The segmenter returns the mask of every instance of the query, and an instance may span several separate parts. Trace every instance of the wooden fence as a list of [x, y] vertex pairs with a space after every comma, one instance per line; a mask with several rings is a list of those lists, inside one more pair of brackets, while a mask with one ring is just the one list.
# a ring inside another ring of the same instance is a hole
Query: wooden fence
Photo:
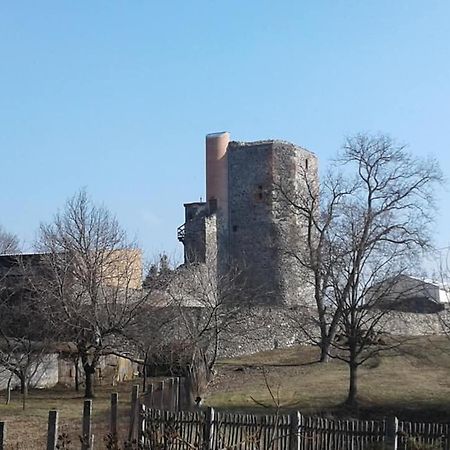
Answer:
[[186, 450], [190, 449], [213, 450], [396, 450], [436, 449], [450, 450], [449, 424], [442, 424], [399, 422], [395, 417], [380, 421], [342, 420], [303, 416], [298, 412], [288, 415], [276, 414], [272, 415], [242, 414], [217, 412], [210, 408], [205, 411], [191, 412], [177, 412], [148, 409], [142, 404], [140, 416], [140, 443], [144, 449]]
[[450, 424], [434, 423], [419, 423], [402, 421], [398, 423], [397, 437], [398, 435], [398, 448], [402, 450], [404, 449], [413, 448], [413, 442], [431, 447], [433, 446], [439, 449], [450, 450]]
[[190, 409], [190, 397], [189, 390], [186, 379], [181, 377], [176, 377], [174, 378], [168, 378], [149, 384], [145, 393], [142, 397], [141, 402], [148, 408], [176, 411]]
[[[139, 386], [134, 386], [132, 393], [128, 435], [121, 438], [132, 445], [124, 448], [146, 450], [342, 450], [450, 450], [450, 424], [402, 422], [392, 417], [382, 421], [342, 420], [303, 416], [299, 413], [263, 415], [259, 414], [243, 414], [216, 411], [211, 408], [193, 411], [180, 411], [179, 390], [176, 382], [168, 381], [169, 390], [159, 385], [161, 396], [148, 397], [150, 391], [157, 392], [157, 387], [150, 388], [148, 393], [139, 396]], [[84, 400], [80, 450], [103, 449], [103, 436], [98, 436], [95, 445], [91, 422], [92, 408], [92, 400]], [[58, 411], [52, 410], [48, 414], [47, 450], [56, 450], [58, 439]], [[117, 437], [118, 425], [118, 395], [114, 392], [111, 396], [110, 437]], [[0, 450], [5, 450], [7, 441], [6, 423], [0, 420]], [[167, 409], [149, 408], [148, 404], [161, 404], [161, 400]]]

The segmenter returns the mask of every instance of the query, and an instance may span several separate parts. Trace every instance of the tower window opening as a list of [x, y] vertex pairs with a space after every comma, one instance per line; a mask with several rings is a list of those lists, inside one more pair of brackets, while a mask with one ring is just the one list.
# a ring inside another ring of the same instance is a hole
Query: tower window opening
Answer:
[[263, 187], [262, 185], [258, 185], [257, 199], [259, 200], [263, 200]]
[[309, 162], [309, 160], [307, 159], [305, 159], [305, 166], [306, 170], [308, 170]]
[[216, 212], [218, 207], [217, 201], [218, 200], [214, 198], [210, 198], [208, 204], [209, 202], [209, 213], [212, 214]]
[[233, 225], [232, 229], [234, 233], [235, 232], [238, 230], [238, 226], [237, 225]]

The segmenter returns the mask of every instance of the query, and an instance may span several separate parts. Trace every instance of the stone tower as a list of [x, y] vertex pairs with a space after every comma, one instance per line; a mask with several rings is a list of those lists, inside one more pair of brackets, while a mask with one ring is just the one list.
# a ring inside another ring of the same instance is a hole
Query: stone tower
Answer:
[[231, 265], [239, 267], [243, 285], [256, 292], [258, 303], [272, 306], [305, 305], [312, 303], [312, 295], [303, 273], [286, 254], [286, 250], [296, 252], [301, 250], [303, 243], [301, 237], [302, 224], [292, 210], [280, 201], [277, 192], [280, 185], [299, 196], [304, 186], [304, 170], [309, 171], [317, 180], [317, 159], [314, 154], [291, 143], [275, 140], [251, 142], [229, 142], [229, 133], [215, 133], [206, 137], [206, 154], [207, 202], [185, 204], [185, 224], [178, 229], [178, 236], [185, 246], [185, 263], [198, 262], [217, 265], [218, 274]]

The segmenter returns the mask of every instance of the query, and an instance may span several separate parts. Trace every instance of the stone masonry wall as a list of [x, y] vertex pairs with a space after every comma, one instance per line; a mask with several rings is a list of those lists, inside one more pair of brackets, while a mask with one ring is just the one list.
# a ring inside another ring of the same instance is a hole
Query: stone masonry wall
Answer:
[[205, 262], [206, 256], [206, 239], [205, 219], [207, 212], [207, 207], [206, 203], [195, 203], [191, 204], [185, 204], [185, 215], [184, 258], [185, 262], [193, 263], [198, 262]]
[[236, 264], [242, 272], [241, 281], [249, 290], [260, 293], [259, 298], [261, 303], [274, 304], [278, 303], [279, 276], [278, 271], [274, 270], [273, 262], [276, 258], [276, 250], [273, 239], [274, 233], [271, 215], [272, 202], [271, 193], [272, 171], [272, 142], [249, 144], [231, 142], [228, 147], [229, 207], [229, 240], [228, 244], [229, 254], [231, 264]]
[[249, 288], [259, 292], [260, 303], [273, 306], [288, 305], [301, 305], [303, 300], [311, 297], [304, 287], [308, 285], [299, 272], [299, 268], [292, 264], [292, 260], [287, 260], [285, 252], [286, 248], [295, 253], [301, 248], [302, 242], [297, 231], [301, 225], [297, 216], [283, 204], [277, 202], [276, 193], [278, 183], [282, 180], [296, 193], [304, 187], [298, 168], [308, 160], [312, 170], [316, 172], [317, 160], [313, 154], [290, 143], [279, 141], [262, 141], [251, 143], [230, 142], [228, 149], [229, 200], [229, 230], [228, 247], [231, 261], [237, 263], [245, 272], [246, 283]]
[[[308, 318], [314, 313], [303, 308], [298, 309], [278, 307], [254, 307], [243, 321], [236, 321], [236, 326], [223, 337], [220, 352], [221, 357], [231, 357], [292, 346], [311, 343], [311, 336], [319, 336], [319, 330]], [[437, 335], [444, 334], [443, 322], [450, 324], [450, 310], [445, 310], [438, 314], [426, 314], [395, 312], [388, 313], [380, 324], [379, 330], [393, 335], [406, 336]], [[303, 321], [305, 332], [297, 325], [303, 316]]]
[[317, 181], [317, 159], [314, 154], [304, 149], [288, 143], [276, 141], [274, 145], [273, 154], [273, 200], [272, 217], [275, 235], [274, 239], [277, 250], [276, 269], [280, 275], [280, 294], [283, 299], [283, 303], [290, 306], [311, 306], [309, 299], [313, 300], [313, 290], [311, 276], [298, 262], [296, 258], [306, 251], [307, 227], [304, 217], [293, 207], [291, 202], [299, 204], [301, 197], [305, 197], [305, 193], [307, 189], [306, 176], [315, 182]]

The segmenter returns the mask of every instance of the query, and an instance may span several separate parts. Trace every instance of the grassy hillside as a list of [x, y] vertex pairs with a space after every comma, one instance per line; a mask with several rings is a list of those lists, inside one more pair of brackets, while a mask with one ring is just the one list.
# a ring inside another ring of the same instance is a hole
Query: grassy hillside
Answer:
[[[218, 375], [209, 390], [206, 402], [211, 405], [220, 408], [250, 409], [273, 408], [277, 402], [284, 409], [298, 409], [307, 413], [341, 414], [346, 412], [341, 405], [346, 398], [348, 378], [347, 364], [334, 360], [326, 364], [317, 363], [318, 353], [316, 348], [305, 346], [271, 351], [220, 362]], [[360, 368], [359, 386], [360, 416], [377, 416], [395, 413], [401, 417], [423, 419], [450, 420], [450, 340], [444, 337], [421, 337], [411, 339], [402, 344], [400, 348], [391, 350], [370, 361]], [[272, 399], [268, 386], [276, 400]]]

